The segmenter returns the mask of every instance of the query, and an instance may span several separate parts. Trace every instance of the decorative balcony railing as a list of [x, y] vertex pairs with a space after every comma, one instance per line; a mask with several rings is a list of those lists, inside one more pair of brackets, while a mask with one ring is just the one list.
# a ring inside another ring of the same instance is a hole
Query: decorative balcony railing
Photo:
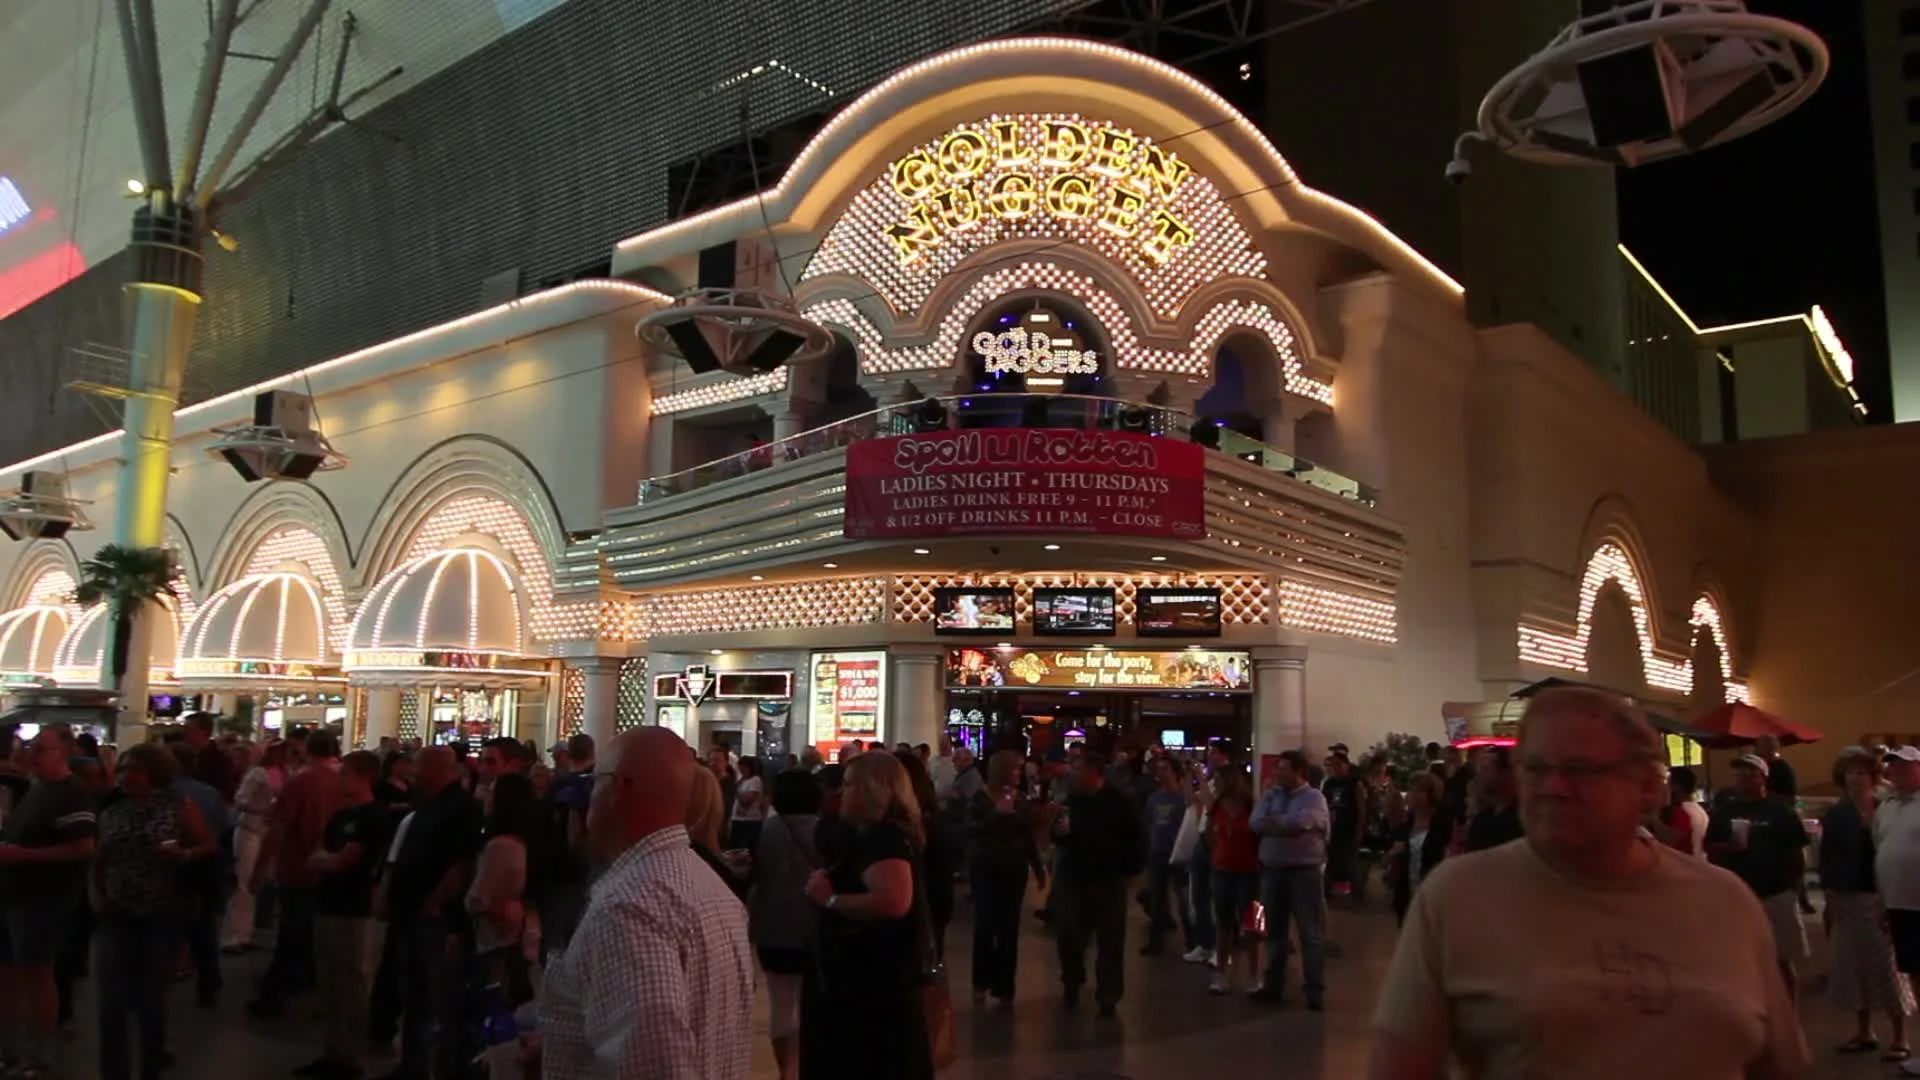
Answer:
[[944, 427], [1010, 427], [1126, 430], [1194, 442], [1369, 507], [1377, 504], [1378, 490], [1209, 420], [1166, 407], [1095, 396], [1062, 394], [979, 394], [950, 396], [885, 407], [693, 467], [643, 481], [638, 494], [641, 505], [845, 447], [858, 441]]

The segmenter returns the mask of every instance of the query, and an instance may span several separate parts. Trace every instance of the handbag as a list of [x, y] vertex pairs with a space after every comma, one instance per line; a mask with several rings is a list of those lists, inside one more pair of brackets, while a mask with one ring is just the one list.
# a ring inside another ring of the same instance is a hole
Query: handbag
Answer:
[[1241, 935], [1253, 939], [1265, 939], [1267, 930], [1264, 905], [1256, 900], [1247, 904], [1241, 914]]
[[1198, 807], [1190, 805], [1186, 809], [1172, 848], [1169, 860], [1171, 865], [1184, 865], [1191, 860], [1199, 843], [1201, 830], [1200, 825], [1201, 815]]
[[937, 1072], [953, 1064], [958, 1055], [954, 1005], [944, 965], [935, 949], [931, 915], [923, 882], [923, 860], [916, 850], [914, 869], [915, 906], [920, 933], [921, 971], [919, 982], [919, 995], [928, 1035], [933, 1070]]

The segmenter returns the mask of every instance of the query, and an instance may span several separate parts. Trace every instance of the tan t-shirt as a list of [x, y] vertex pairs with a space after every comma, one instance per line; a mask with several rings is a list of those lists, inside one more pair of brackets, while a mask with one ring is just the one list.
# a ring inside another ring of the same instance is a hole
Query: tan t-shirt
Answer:
[[1648, 840], [1661, 857], [1656, 870], [1628, 886], [1611, 889], [1579, 886], [1551, 870], [1524, 840], [1444, 861], [1417, 891], [1378, 1002], [1375, 1028], [1414, 1043], [1448, 1045], [1458, 1074], [1481, 1080], [1616, 1080], [1637, 1075], [1717, 1080], [1796, 1076], [1812, 1064], [1802, 1029], [1778, 968], [1770, 924], [1752, 892], [1731, 873]]

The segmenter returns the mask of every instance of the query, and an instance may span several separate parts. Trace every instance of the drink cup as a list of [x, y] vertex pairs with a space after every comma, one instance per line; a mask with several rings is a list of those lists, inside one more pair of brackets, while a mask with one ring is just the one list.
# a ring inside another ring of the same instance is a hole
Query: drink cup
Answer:
[[1732, 840], [1738, 847], [1745, 848], [1749, 846], [1752, 823], [1750, 819], [1735, 819], [1730, 822]]

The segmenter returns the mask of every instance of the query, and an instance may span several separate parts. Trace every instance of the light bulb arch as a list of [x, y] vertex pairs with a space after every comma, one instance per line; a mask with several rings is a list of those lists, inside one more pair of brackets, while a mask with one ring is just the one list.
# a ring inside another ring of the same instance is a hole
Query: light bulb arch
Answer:
[[62, 605], [35, 603], [0, 614], [0, 676], [46, 679], [53, 676], [59, 646], [70, 626], [69, 608]]
[[[1678, 661], [1660, 655], [1649, 596], [1637, 561], [1619, 539], [1605, 539], [1595, 548], [1585, 564], [1580, 581], [1574, 634], [1568, 635], [1523, 622], [1518, 626], [1518, 651], [1521, 662], [1583, 674], [1588, 671], [1593, 612], [1601, 591], [1610, 585], [1618, 587], [1629, 604], [1647, 686], [1668, 692], [1691, 696], [1696, 682], [1691, 649]], [[1750, 700], [1749, 684], [1734, 678], [1730, 651], [1726, 647], [1724, 625], [1717, 602], [1704, 595], [1696, 600], [1689, 614], [1689, 626], [1712, 633], [1720, 650], [1722, 674], [1727, 700], [1742, 701]]]

